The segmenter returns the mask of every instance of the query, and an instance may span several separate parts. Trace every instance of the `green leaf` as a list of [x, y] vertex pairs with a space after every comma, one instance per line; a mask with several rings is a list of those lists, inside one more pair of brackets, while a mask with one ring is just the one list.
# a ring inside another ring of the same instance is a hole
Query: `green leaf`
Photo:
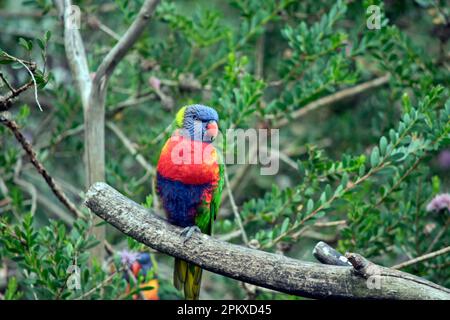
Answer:
[[344, 173], [341, 180], [341, 187], [342, 185], [344, 189], [347, 186], [349, 179], [348, 173], [346, 172], [344, 172]]
[[314, 201], [310, 198], [307, 203], [307, 207], [306, 212], [307, 214], [311, 212], [312, 212], [312, 211], [314, 207]]
[[366, 169], [364, 164], [362, 164], [359, 168], [358, 176], [359, 174], [359, 176], [363, 176], [365, 173]]
[[407, 93], [405, 91], [402, 96], [402, 102], [403, 108], [405, 113], [407, 113], [411, 112], [412, 106], [410, 100], [410, 99]]
[[318, 219], [324, 217], [326, 213], [325, 211], [320, 211], [316, 213], [315, 218]]
[[148, 208], [146, 209], [152, 208], [153, 202], [153, 198], [152, 194], [148, 194], [150, 195], [147, 195], [145, 201], [142, 205], [146, 208]]
[[437, 176], [433, 176], [432, 179], [432, 188], [433, 194], [437, 194], [439, 193], [441, 188], [440, 186], [441, 182], [440, 184], [440, 178]]
[[31, 51], [33, 47], [33, 44], [31, 40], [28, 40], [24, 38], [20, 37], [19, 40], [19, 45], [20, 45], [26, 49], [27, 51]]
[[332, 190], [330, 185], [328, 184], [327, 183], [325, 190], [326, 198], [328, 199], [332, 197]]
[[18, 283], [16, 278], [15, 277], [11, 277], [8, 282], [6, 292], [5, 290], [4, 299], [7, 300], [14, 300], [20, 298], [21, 294], [21, 293], [18, 292]]
[[45, 48], [45, 44], [43, 40], [39, 39], [37, 39], [38, 46], [39, 46], [41, 50], [44, 50]]
[[379, 148], [377, 146], [373, 148], [370, 159], [371, 167], [373, 168], [377, 166], [379, 164], [380, 160]]
[[387, 138], [384, 136], [383, 135], [380, 139], [380, 144], [379, 142], [380, 147], [380, 151], [381, 155], [385, 155], [387, 147], [388, 141], [387, 143]]
[[45, 34], [44, 38], [47, 43], [51, 38], [52, 33], [51, 32], [49, 29]]
[[289, 218], [285, 218], [283, 222], [281, 227], [280, 232], [282, 234], [286, 232], [288, 228], [290, 220]]

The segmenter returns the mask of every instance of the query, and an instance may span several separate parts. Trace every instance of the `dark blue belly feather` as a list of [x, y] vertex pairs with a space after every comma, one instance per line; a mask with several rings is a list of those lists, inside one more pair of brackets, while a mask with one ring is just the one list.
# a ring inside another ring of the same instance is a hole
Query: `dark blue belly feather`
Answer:
[[211, 188], [211, 184], [189, 185], [170, 179], [164, 177], [157, 173], [157, 191], [168, 219], [171, 223], [182, 227], [193, 226], [195, 223], [196, 210], [202, 201], [202, 195], [206, 189]]

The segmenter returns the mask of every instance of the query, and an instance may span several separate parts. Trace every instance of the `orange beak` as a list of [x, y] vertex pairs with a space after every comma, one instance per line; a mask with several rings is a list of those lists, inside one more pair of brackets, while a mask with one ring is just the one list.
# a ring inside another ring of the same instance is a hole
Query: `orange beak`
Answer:
[[216, 122], [214, 121], [209, 123], [208, 123], [206, 127], [206, 134], [211, 137], [217, 137], [218, 133], [218, 126]]

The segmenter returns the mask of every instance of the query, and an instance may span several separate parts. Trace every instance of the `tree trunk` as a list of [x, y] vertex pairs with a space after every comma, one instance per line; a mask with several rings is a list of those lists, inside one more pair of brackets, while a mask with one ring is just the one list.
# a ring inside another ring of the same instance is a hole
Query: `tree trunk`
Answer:
[[[85, 129], [84, 133], [85, 143], [84, 155], [86, 184], [86, 190], [91, 185], [97, 182], [101, 182], [105, 181], [105, 90], [100, 86], [92, 88], [88, 103], [84, 111], [84, 123]], [[105, 254], [104, 244], [106, 232], [106, 225], [99, 225], [103, 220], [93, 215], [91, 233], [101, 243], [91, 249], [91, 257], [101, 263], [103, 261]]]

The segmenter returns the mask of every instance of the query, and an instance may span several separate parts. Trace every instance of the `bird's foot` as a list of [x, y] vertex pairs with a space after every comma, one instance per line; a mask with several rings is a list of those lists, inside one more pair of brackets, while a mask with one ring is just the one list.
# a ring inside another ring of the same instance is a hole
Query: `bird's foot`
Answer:
[[192, 236], [194, 232], [198, 232], [201, 233], [201, 231], [199, 227], [197, 226], [190, 226], [188, 227], [187, 227], [182, 230], [180, 235], [184, 238], [183, 243], [183, 244], [187, 242]]

